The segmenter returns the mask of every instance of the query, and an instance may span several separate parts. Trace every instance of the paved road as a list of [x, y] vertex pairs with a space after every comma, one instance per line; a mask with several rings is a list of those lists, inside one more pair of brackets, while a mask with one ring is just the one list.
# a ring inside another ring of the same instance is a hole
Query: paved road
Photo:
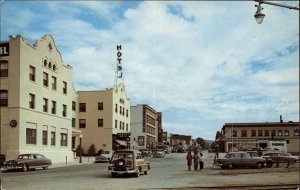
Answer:
[[222, 170], [218, 167], [212, 166], [213, 156], [207, 153], [205, 155], [205, 169], [201, 171], [187, 171], [185, 158], [185, 154], [169, 154], [164, 158], [147, 158], [151, 163], [151, 169], [148, 175], [142, 175], [138, 178], [132, 177], [121, 177], [113, 178], [106, 171], [107, 165], [106, 163], [77, 165], [65, 167], [51, 168], [48, 170], [41, 170], [25, 172], [5, 172], [1, 173], [2, 179], [2, 188], [9, 190], [19, 189], [42, 190], [65, 190], [85, 190], [104, 189], [111, 190], [154, 189], [283, 189], [284, 186], [287, 189], [296, 189], [299, 182], [299, 164], [292, 165], [290, 168], [284, 168], [283, 164], [280, 168], [246, 169]]

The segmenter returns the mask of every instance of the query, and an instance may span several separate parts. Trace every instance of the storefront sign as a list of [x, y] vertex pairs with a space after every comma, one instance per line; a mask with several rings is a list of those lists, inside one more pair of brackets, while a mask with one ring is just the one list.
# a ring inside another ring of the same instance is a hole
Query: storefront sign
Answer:
[[9, 56], [9, 43], [1, 43], [0, 46], [0, 55], [1, 57], [5, 56]]

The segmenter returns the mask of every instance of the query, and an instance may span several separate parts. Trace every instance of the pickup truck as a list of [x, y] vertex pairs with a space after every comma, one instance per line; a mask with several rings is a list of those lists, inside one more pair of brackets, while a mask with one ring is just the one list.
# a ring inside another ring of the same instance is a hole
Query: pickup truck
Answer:
[[223, 169], [231, 169], [237, 167], [245, 167], [256, 168], [260, 169], [265, 166], [266, 162], [266, 159], [264, 158], [251, 156], [251, 154], [247, 152], [243, 152], [241, 151], [239, 152], [233, 152], [227, 153], [225, 157], [221, 158], [217, 158], [216, 161], [215, 165], [219, 166]]

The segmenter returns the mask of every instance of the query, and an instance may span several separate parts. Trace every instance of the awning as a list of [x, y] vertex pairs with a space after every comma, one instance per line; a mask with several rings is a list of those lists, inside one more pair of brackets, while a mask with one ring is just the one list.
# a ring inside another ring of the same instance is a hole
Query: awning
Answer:
[[114, 140], [115, 142], [122, 146], [127, 146], [127, 142], [122, 140]]

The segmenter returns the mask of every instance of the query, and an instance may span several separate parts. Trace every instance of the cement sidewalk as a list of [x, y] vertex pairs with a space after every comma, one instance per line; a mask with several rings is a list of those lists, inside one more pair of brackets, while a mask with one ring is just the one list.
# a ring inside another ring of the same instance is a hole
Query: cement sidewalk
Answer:
[[76, 165], [89, 164], [93, 164], [95, 160], [95, 159], [94, 155], [93, 157], [82, 157], [82, 163], [79, 163], [79, 157], [73, 158], [75, 159], [71, 162], [54, 163], [51, 164], [53, 165], [49, 167], [52, 168], [56, 168], [61, 167], [72, 166]]

